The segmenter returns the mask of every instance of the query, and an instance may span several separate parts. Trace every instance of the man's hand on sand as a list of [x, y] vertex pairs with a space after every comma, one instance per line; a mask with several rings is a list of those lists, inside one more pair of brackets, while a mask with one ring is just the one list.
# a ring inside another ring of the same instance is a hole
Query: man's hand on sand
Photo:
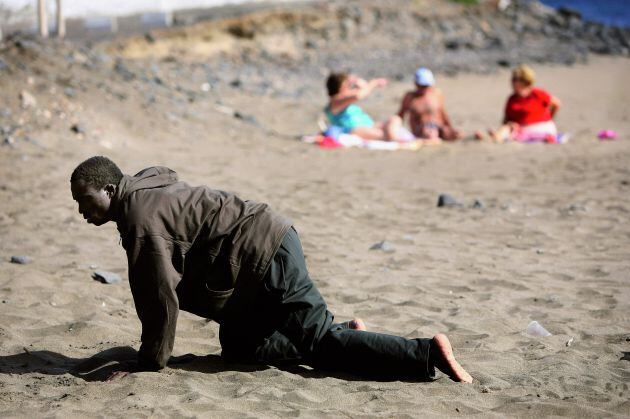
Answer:
[[123, 378], [129, 375], [131, 373], [127, 371], [113, 371], [115, 372], [111, 373], [105, 381], [107, 383], [109, 383], [115, 380]]

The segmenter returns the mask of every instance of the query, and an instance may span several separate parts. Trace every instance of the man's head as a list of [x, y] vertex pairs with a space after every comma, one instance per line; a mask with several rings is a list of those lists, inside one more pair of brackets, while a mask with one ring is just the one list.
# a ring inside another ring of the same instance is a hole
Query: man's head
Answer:
[[415, 84], [418, 90], [425, 90], [435, 85], [435, 79], [432, 71], [427, 68], [422, 67], [415, 71], [414, 80]]
[[326, 84], [327, 90], [330, 97], [337, 95], [342, 89], [346, 85], [350, 78], [349, 74], [344, 72], [339, 73], [331, 73], [327, 79]]
[[116, 164], [108, 158], [101, 156], [95, 156], [84, 161], [75, 168], [70, 179], [73, 199], [77, 202], [79, 206], [78, 210], [89, 223], [99, 226], [111, 220], [109, 212], [112, 198], [116, 192], [117, 186], [123, 176], [123, 174]]

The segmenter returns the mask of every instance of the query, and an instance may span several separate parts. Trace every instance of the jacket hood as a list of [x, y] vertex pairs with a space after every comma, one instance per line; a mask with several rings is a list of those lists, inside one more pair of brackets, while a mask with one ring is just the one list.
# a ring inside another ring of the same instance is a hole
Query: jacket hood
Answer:
[[133, 176], [124, 175], [117, 186], [117, 190], [111, 202], [110, 210], [112, 220], [117, 221], [120, 210], [121, 204], [131, 193], [140, 190], [164, 187], [172, 184], [178, 182], [178, 177], [176, 172], [166, 167], [156, 166], [144, 169]]

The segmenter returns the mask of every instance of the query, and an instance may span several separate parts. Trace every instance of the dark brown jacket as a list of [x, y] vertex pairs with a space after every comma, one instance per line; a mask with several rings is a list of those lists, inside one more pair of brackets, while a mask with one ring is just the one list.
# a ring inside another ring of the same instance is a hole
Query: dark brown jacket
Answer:
[[137, 313], [142, 323], [142, 342], [139, 353], [139, 368], [144, 369], [159, 369], [165, 366], [172, 351], [179, 309], [210, 319], [220, 320], [221, 309], [235, 289], [249, 289], [263, 277], [284, 236], [291, 225], [290, 221], [272, 212], [267, 205], [239, 199], [235, 195], [201, 186], [193, 187], [179, 181], [175, 172], [165, 167], [150, 167], [133, 176], [124, 176], [118, 186], [110, 208], [112, 218], [117, 224], [128, 259], [129, 279]]

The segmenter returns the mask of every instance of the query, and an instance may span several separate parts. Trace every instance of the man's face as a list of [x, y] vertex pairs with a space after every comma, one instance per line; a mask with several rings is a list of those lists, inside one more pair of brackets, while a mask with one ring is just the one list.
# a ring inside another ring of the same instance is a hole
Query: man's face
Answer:
[[101, 189], [97, 189], [93, 186], [86, 183], [82, 178], [71, 183], [72, 198], [78, 203], [78, 211], [88, 223], [99, 226], [109, 221], [108, 214], [112, 197], [115, 191], [115, 186], [110, 184], [106, 185]]
[[416, 90], [419, 94], [423, 95], [428, 90], [430, 86], [422, 85], [421, 85], [417, 83], [414, 85], [416, 86]]

